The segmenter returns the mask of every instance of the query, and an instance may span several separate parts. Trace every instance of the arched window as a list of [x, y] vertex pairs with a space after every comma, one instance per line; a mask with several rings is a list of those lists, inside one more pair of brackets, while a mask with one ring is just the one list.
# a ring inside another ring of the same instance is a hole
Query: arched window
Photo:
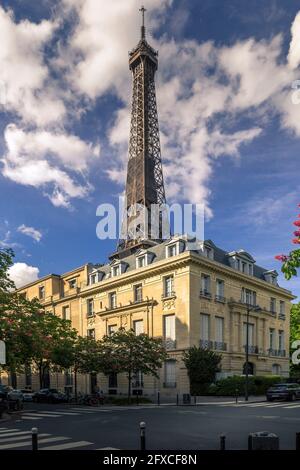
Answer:
[[254, 364], [252, 362], [248, 362], [248, 364], [246, 363], [244, 363], [243, 368], [243, 375], [246, 375], [247, 369], [247, 365], [248, 367], [248, 375], [254, 375]]
[[273, 364], [272, 367], [272, 375], [276, 375], [280, 376], [281, 374], [281, 366], [278, 364]]

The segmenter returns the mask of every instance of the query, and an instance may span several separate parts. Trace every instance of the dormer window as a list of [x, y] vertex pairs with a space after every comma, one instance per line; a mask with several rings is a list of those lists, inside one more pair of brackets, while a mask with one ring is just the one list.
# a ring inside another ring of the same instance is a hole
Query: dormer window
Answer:
[[111, 265], [111, 276], [113, 277], [118, 276], [124, 273], [125, 272], [128, 265], [128, 264], [122, 261], [114, 261]]
[[93, 271], [93, 272], [89, 274], [89, 285], [93, 285], [101, 281], [103, 277], [104, 273], [99, 271]]
[[212, 248], [208, 246], [204, 245], [203, 250], [203, 255], [209, 259], [213, 260], [214, 258], [214, 252], [213, 248]]
[[265, 280], [271, 284], [276, 285], [277, 285], [277, 278], [278, 274], [276, 270], [272, 270], [265, 272], [264, 275]]
[[183, 240], [179, 239], [175, 240], [171, 240], [166, 246], [166, 257], [168, 258], [176, 256], [179, 254], [184, 251], [184, 249], [185, 245]]
[[77, 280], [76, 279], [72, 279], [70, 280], [69, 281], [69, 289], [75, 289], [77, 284]]
[[90, 283], [91, 285], [96, 283], [97, 281], [97, 274], [95, 273], [93, 274], [91, 274], [90, 277]]
[[177, 245], [175, 244], [173, 245], [168, 246], [167, 251], [167, 257], [172, 257], [177, 255]]
[[146, 255], [145, 255], [138, 257], [136, 260], [137, 268], [141, 268], [146, 266]]
[[253, 266], [255, 262], [253, 258], [250, 254], [243, 250], [239, 250], [229, 253], [228, 252], [230, 266], [235, 269], [247, 275], [253, 275]]

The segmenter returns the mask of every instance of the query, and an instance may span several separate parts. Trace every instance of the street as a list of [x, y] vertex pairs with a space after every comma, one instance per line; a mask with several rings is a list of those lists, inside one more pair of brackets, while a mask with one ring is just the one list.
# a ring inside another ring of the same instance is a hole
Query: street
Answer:
[[273, 402], [247, 403], [241, 402], [237, 404], [224, 401], [218, 403], [182, 406], [154, 405], [145, 405], [126, 407], [91, 407], [68, 405], [55, 405], [27, 403], [21, 416], [10, 421], [0, 422], [0, 450], [9, 449], [14, 450], [31, 448], [31, 427], [37, 427], [39, 435], [39, 449], [60, 450], [68, 449], [75, 450], [112, 448], [126, 450], [139, 448], [139, 423], [143, 420], [146, 424], [146, 448], [150, 450], [219, 449], [219, 434], [226, 434], [226, 449], [247, 449], [247, 436], [251, 432], [266, 431], [276, 433], [280, 438], [280, 449], [295, 449], [295, 433], [300, 431], [300, 402]]

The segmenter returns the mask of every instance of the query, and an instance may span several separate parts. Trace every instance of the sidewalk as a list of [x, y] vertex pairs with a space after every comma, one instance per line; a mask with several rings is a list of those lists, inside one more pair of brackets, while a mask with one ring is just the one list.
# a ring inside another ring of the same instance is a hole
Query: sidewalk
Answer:
[[[196, 400], [197, 405], [198, 404], [211, 404], [216, 403], [223, 404], [236, 403], [236, 401], [235, 397], [221, 396], [222, 397], [210, 396], [198, 396]], [[248, 402], [251, 403], [262, 402], [266, 401], [266, 397], [263, 395], [261, 396], [249, 396]], [[239, 397], [238, 398], [238, 403], [242, 403], [245, 402], [245, 397], [241, 396]], [[192, 396], [191, 402], [193, 403], [194, 398]]]

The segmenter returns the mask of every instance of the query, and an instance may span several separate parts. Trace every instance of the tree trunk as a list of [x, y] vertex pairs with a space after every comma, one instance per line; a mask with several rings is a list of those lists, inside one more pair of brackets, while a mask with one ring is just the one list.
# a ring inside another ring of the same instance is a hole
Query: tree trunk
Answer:
[[39, 363], [38, 367], [39, 371], [39, 375], [40, 389], [44, 388], [43, 387], [43, 367], [42, 363]]
[[131, 402], [131, 372], [129, 372], [128, 375], [128, 404], [132, 403]]

